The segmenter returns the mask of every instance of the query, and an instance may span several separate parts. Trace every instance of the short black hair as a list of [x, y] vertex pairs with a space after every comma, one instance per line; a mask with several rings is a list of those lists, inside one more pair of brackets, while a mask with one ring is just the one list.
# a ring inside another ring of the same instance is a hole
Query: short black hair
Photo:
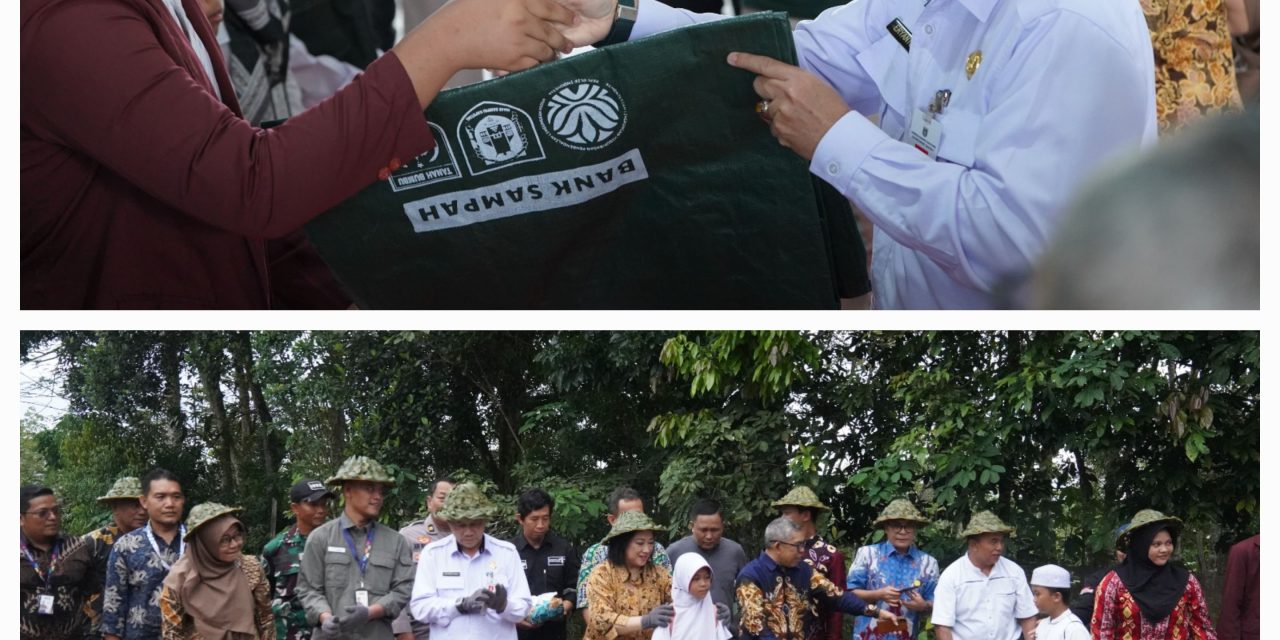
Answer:
[[1062, 599], [1064, 603], [1070, 603], [1071, 595], [1071, 590], [1062, 588], [1042, 587], [1047, 589], [1051, 592], [1055, 592], [1061, 595]]
[[26, 514], [32, 500], [36, 498], [48, 495], [54, 495], [53, 489], [43, 485], [27, 485], [20, 488], [20, 514]]
[[643, 499], [637, 491], [630, 487], [623, 486], [616, 488], [607, 498], [608, 512], [612, 515], [618, 515], [619, 503], [624, 500], [639, 500], [643, 503]]
[[690, 521], [694, 521], [697, 517], [702, 516], [720, 515], [723, 519], [720, 502], [710, 499], [699, 499], [693, 506], [690, 512]]
[[181, 482], [174, 473], [162, 468], [155, 468], [142, 477], [141, 482], [141, 488], [144, 496], [148, 495], [152, 482], [159, 480], [165, 480], [175, 482], [181, 487]]
[[639, 531], [633, 531], [621, 534], [611, 539], [607, 543], [607, 560], [613, 565], [617, 567], [626, 567], [626, 550], [631, 541]]
[[455, 486], [459, 483], [451, 476], [447, 475], [436, 479], [430, 484], [427, 494], [428, 501], [434, 494], [440, 483], [444, 482]]
[[532, 512], [548, 506], [554, 512], [554, 499], [546, 491], [541, 488], [535, 487], [524, 492], [517, 498], [517, 511], [522, 519]]

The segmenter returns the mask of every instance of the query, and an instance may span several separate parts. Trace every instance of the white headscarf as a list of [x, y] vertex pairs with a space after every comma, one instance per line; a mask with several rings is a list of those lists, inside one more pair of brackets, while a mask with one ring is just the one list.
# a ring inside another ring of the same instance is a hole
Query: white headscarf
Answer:
[[653, 640], [724, 640], [731, 637], [730, 631], [717, 621], [715, 605], [709, 594], [700, 599], [689, 593], [689, 587], [696, 573], [704, 567], [714, 574], [706, 560], [697, 552], [687, 552], [679, 557], [675, 565], [672, 586], [672, 595], [675, 612], [674, 623], [669, 627], [658, 628], [654, 631]]

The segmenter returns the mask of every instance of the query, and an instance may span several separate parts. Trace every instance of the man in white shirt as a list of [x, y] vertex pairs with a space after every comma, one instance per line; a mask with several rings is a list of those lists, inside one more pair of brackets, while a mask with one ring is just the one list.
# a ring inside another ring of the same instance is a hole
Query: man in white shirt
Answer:
[[1059, 566], [1050, 564], [1040, 567], [1034, 570], [1030, 583], [1035, 605], [1039, 613], [1047, 616], [1037, 624], [1035, 640], [1090, 640], [1091, 636], [1088, 628], [1069, 608], [1071, 579], [1069, 571]]
[[525, 618], [531, 608], [531, 594], [518, 552], [512, 544], [485, 534], [483, 529], [496, 512], [495, 506], [474, 483], [463, 483], [451, 491], [438, 515], [450, 522], [452, 535], [432, 543], [422, 550], [413, 586], [410, 608], [413, 619], [429, 624], [431, 640], [460, 640], [478, 638], [497, 640], [517, 640], [516, 624]]
[[938, 640], [1014, 640], [1020, 633], [1028, 640], [1035, 640], [1036, 607], [1024, 572], [1015, 562], [1002, 557], [1006, 537], [1015, 531], [988, 510], [974, 515], [961, 535], [968, 540], [967, 553], [947, 567], [940, 576], [936, 589], [932, 620]]
[[[994, 295], [1011, 277], [1024, 275], [1041, 253], [1063, 207], [1084, 179], [1109, 160], [1156, 141], [1154, 60], [1149, 30], [1138, 3], [1107, 0], [858, 0], [824, 11], [814, 20], [801, 22], [793, 33], [799, 66], [745, 53], [731, 53], [728, 63], [757, 75], [754, 87], [762, 100], [756, 108], [779, 141], [809, 162], [810, 171], [849, 197], [874, 225], [872, 260], [873, 303], [876, 308], [978, 308], [994, 306]], [[720, 18], [671, 8], [658, 0], [559, 0], [584, 18], [565, 35], [575, 42], [611, 43]]]

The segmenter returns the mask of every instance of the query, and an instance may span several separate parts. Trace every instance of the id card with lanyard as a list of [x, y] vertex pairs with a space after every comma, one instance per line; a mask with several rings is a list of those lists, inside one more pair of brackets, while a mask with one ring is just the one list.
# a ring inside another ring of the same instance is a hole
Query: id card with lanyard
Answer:
[[51, 589], [51, 580], [60, 555], [61, 543], [57, 541], [51, 549], [49, 565], [47, 572], [41, 569], [38, 561], [27, 546], [24, 540], [20, 540], [20, 549], [30, 564], [42, 584], [37, 591], [37, 615], [48, 616], [53, 615], [55, 599]]
[[364, 580], [375, 534], [375, 528], [371, 522], [366, 533], [363, 557], [357, 552], [354, 539], [349, 529], [343, 529], [343, 535], [348, 549], [359, 569], [361, 578], [359, 587], [355, 592], [355, 598], [356, 604], [367, 608], [369, 604], [369, 592], [365, 584]]
[[[167, 561], [162, 553], [155, 537], [149, 521], [144, 531], [157, 558], [166, 571], [171, 570], [172, 564]], [[186, 529], [185, 525], [180, 525], [178, 535], [179, 546], [178, 557], [180, 559], [185, 552], [185, 539]]]

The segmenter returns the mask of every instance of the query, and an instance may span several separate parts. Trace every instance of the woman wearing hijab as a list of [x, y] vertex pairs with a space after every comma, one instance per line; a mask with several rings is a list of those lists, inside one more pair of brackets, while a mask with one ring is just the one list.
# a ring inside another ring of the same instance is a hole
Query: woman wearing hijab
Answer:
[[276, 640], [275, 629], [270, 603], [270, 588], [258, 559], [242, 554], [245, 530], [243, 524], [232, 514], [242, 510], [215, 503], [205, 503], [195, 507], [189, 516], [185, 538], [189, 551], [177, 561], [164, 581], [160, 599], [162, 640]]
[[1123, 562], [1104, 577], [1098, 586], [1091, 626], [1092, 635], [1095, 640], [1216, 640], [1217, 636], [1210, 620], [1204, 596], [1198, 580], [1182, 565], [1171, 560], [1181, 526], [1179, 519], [1149, 509], [1140, 511], [1133, 519], [1127, 532], [1127, 553]]
[[586, 610], [587, 628], [582, 640], [604, 640], [614, 638], [652, 638], [654, 629], [669, 626], [675, 613], [671, 600], [671, 576], [664, 567], [652, 565], [649, 561], [654, 549], [654, 534], [662, 528], [641, 511], [629, 511], [620, 515], [602, 542], [608, 549], [607, 561], [596, 566], [588, 576], [586, 586], [590, 607]]
[[670, 627], [660, 627], [653, 632], [653, 640], [728, 640], [732, 635], [720, 620], [727, 617], [727, 611], [721, 612], [720, 608], [708, 596], [712, 582], [713, 572], [708, 562], [699, 553], [684, 553], [676, 562], [671, 594], [675, 613], [673, 622]]

